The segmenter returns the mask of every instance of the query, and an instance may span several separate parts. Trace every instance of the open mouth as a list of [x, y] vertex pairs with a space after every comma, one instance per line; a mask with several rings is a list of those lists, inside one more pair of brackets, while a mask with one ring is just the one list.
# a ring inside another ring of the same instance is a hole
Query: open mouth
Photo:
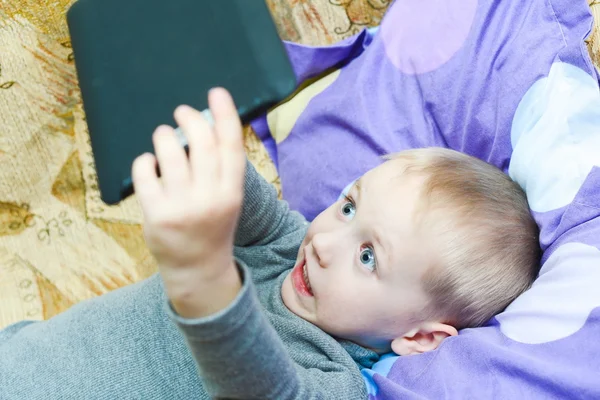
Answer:
[[302, 295], [310, 297], [314, 296], [310, 283], [308, 272], [306, 264], [306, 260], [304, 259], [296, 266], [292, 272], [292, 281], [295, 288], [298, 293]]

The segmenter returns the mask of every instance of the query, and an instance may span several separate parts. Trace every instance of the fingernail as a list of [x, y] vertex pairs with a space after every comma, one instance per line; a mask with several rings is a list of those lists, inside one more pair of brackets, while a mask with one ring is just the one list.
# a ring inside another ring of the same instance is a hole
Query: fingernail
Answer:
[[213, 95], [224, 89], [220, 87], [214, 87], [210, 89], [208, 93], [209, 96]]
[[176, 111], [179, 110], [181, 112], [188, 112], [192, 110], [193, 109], [189, 106], [184, 104], [179, 106]]
[[164, 135], [170, 132], [170, 127], [166, 125], [161, 125], [157, 127], [155, 131], [158, 135]]

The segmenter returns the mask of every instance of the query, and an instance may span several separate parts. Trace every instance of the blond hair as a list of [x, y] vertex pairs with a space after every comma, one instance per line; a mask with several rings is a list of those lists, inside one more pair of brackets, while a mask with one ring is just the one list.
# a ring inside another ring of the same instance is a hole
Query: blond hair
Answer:
[[538, 272], [540, 256], [538, 227], [531, 215], [525, 194], [521, 188], [498, 168], [476, 158], [451, 150], [440, 148], [427, 148], [407, 151], [386, 157], [388, 159], [402, 159], [406, 174], [422, 174], [424, 179], [421, 196], [419, 226], [431, 239], [436, 259], [423, 276], [423, 287], [432, 300], [424, 310], [425, 317], [441, 319], [459, 329], [483, 325], [495, 315], [503, 310], [519, 295], [530, 287]]

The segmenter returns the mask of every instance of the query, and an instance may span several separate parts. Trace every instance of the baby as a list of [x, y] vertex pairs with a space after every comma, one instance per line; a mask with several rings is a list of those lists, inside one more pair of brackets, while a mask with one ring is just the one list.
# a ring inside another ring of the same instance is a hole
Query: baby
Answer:
[[18, 323], [0, 332], [0, 399], [24, 398], [33, 399], [191, 398], [356, 399], [368, 397], [359, 369], [371, 367], [383, 353], [392, 351], [403, 356], [431, 351], [462, 328], [481, 326], [530, 286], [537, 273], [539, 259], [538, 232], [521, 189], [499, 170], [477, 159], [446, 149], [411, 150], [394, 155], [356, 181], [345, 195], [308, 225], [302, 216], [288, 208], [245, 159], [241, 125], [232, 99], [224, 89], [213, 89], [208, 97], [215, 124], [211, 127], [200, 113], [185, 106], [177, 109], [174, 117], [189, 141], [189, 160], [171, 127], [159, 127], [153, 136], [156, 156], [146, 154], [137, 159], [133, 167], [134, 186], [144, 214], [146, 240], [159, 265], [160, 275], [77, 305], [49, 321]]

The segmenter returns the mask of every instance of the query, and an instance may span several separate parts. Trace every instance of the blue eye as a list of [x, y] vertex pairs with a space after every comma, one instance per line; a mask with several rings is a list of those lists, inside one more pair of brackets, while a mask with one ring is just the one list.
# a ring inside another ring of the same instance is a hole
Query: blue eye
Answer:
[[347, 198], [346, 196], [346, 200], [343, 204], [342, 202], [341, 208], [340, 210], [343, 216], [349, 219], [353, 218], [356, 212], [355, 206], [351, 199]]
[[376, 268], [376, 261], [374, 251], [369, 247], [365, 247], [361, 252], [359, 257], [361, 262], [365, 267], [371, 271], [374, 271]]

